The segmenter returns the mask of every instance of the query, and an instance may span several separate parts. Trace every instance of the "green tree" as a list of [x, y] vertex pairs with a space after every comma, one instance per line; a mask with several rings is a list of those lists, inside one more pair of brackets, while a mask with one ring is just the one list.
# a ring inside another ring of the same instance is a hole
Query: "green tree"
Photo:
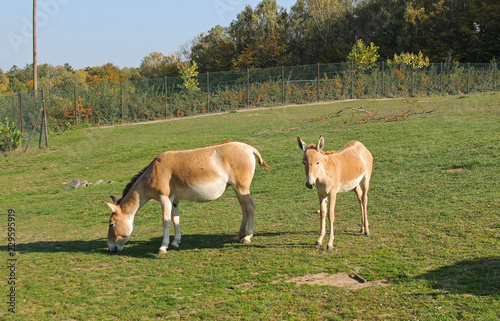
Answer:
[[26, 86], [19, 80], [16, 78], [13, 78], [9, 79], [9, 82], [7, 86], [7, 90], [5, 91], [15, 93], [20, 91], [24, 91], [26, 90]]
[[[462, 62], [488, 62], [495, 56], [500, 55], [500, 42], [498, 36], [500, 32], [500, 3], [496, 0], [370, 0], [356, 10], [353, 29], [355, 33], [359, 36], [363, 25], [370, 25], [376, 32], [372, 34], [370, 40], [380, 45], [381, 49], [381, 55], [386, 58], [391, 58], [395, 52], [421, 52], [433, 62], [443, 61], [450, 58]], [[368, 37], [360, 37], [366, 40]]]
[[196, 62], [201, 73], [231, 70], [233, 66], [233, 57], [235, 54], [235, 46], [232, 38], [229, 34], [227, 29], [218, 25], [213, 28], [206, 34], [202, 33], [198, 38], [197, 43], [191, 48], [191, 60]]
[[263, 43], [258, 44], [254, 43], [248, 45], [234, 60], [234, 69], [259, 68], [280, 66], [285, 63], [285, 58], [282, 52], [286, 51], [284, 42], [275, 34], [271, 34], [265, 38]]
[[151, 52], [150, 54], [142, 59], [140, 67], [139, 72], [143, 77], [148, 79], [161, 78], [166, 76], [171, 77], [175, 77], [179, 76], [179, 68], [181, 61], [179, 53], [177, 52], [173, 54], [166, 56], [164, 54], [156, 52]]
[[442, 0], [440, 1], [432, 1], [432, 4], [425, 7], [427, 15], [421, 24], [426, 36], [421, 47], [422, 51], [430, 57], [431, 61], [442, 61], [449, 57], [455, 60], [463, 62], [488, 62], [494, 57], [500, 55], [500, 18], [500, 3], [496, 0]]
[[[44, 68], [40, 68], [44, 71], [43, 77], [40, 77], [38, 84], [39, 88], [44, 87], [45, 90], [50, 90], [54, 88], [70, 88], [76, 85], [85, 85], [86, 74], [83, 70], [78, 71], [74, 71], [72, 67], [67, 64], [63, 66], [53, 66], [49, 64], [41, 65]], [[28, 89], [31, 90], [33, 89], [33, 83], [31, 79], [27, 84]]]
[[0, 95], [5, 94], [7, 91], [9, 83], [9, 79], [6, 74], [0, 73]]
[[292, 6], [290, 16], [291, 35], [288, 39], [288, 49], [292, 54], [294, 63], [299, 64], [307, 64], [321, 62], [334, 62], [345, 61], [352, 43], [349, 39], [354, 37], [351, 34], [351, 24], [349, 19], [355, 7], [355, 1], [345, 0], [297, 0], [296, 4]]
[[286, 10], [276, 4], [276, 0], [264, 0], [255, 7], [255, 9], [247, 5], [243, 11], [239, 13], [236, 20], [232, 22], [228, 30], [229, 34], [233, 39], [236, 52], [233, 65], [237, 69], [254, 67], [258, 68], [271, 67], [282, 64], [287, 58], [287, 52], [285, 42], [287, 31], [287, 15]]

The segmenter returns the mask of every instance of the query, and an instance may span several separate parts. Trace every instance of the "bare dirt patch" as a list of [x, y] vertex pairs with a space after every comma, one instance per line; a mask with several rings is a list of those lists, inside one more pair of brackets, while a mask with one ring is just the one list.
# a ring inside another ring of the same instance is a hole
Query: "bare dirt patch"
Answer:
[[303, 276], [290, 279], [284, 282], [291, 283], [295, 283], [298, 285], [315, 285], [330, 286], [345, 287], [351, 289], [359, 289], [368, 287], [373, 286], [386, 286], [390, 284], [385, 281], [377, 280], [371, 281], [367, 281], [359, 277], [358, 277], [344, 273], [333, 274], [321, 273], [317, 274], [311, 274]]

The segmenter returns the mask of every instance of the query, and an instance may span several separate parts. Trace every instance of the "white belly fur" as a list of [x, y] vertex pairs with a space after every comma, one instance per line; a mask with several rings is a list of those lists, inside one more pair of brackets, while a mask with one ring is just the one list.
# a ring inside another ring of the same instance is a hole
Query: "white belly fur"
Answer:
[[205, 202], [212, 201], [217, 199], [225, 192], [227, 185], [227, 179], [222, 177], [217, 180], [210, 182], [206, 182], [191, 186], [186, 186], [180, 189], [175, 191], [175, 199], [181, 200], [185, 200], [199, 202]]
[[338, 188], [337, 193], [347, 192], [352, 190], [357, 186], [359, 185], [364, 176], [364, 174], [357, 178], [357, 179], [339, 184]]

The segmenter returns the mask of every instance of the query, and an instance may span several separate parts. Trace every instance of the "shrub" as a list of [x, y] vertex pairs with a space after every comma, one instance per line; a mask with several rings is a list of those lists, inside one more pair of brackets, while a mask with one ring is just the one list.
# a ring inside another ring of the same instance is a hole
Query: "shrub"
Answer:
[[22, 142], [22, 136], [21, 132], [12, 121], [11, 123], [7, 117], [4, 124], [0, 122], [0, 151], [11, 151], [16, 149], [21, 146]]

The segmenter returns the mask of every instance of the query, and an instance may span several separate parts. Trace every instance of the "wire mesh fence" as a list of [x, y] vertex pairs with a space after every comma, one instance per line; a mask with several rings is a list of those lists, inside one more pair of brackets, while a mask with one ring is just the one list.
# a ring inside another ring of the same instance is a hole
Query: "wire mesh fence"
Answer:
[[[183, 78], [177, 77], [119, 82], [105, 82], [95, 86], [83, 85], [64, 85], [55, 87], [45, 91], [48, 127], [52, 130], [64, 130], [76, 125], [81, 126], [91, 126], [144, 121], [214, 112], [228, 111], [252, 107], [274, 106], [288, 104], [300, 104], [318, 101], [328, 101], [352, 98], [370, 98], [465, 94], [481, 92], [496, 91], [498, 80], [496, 63], [486, 64], [468, 64], [448, 63], [434, 64], [418, 69], [406, 65], [385, 63], [377, 63], [371, 69], [351, 63], [338, 63], [228, 71], [202, 74], [197, 77], [198, 90], [188, 92], [182, 88]], [[40, 124], [35, 123], [41, 104], [41, 92], [23, 92], [0, 97], [0, 120], [9, 119], [25, 132]]]

